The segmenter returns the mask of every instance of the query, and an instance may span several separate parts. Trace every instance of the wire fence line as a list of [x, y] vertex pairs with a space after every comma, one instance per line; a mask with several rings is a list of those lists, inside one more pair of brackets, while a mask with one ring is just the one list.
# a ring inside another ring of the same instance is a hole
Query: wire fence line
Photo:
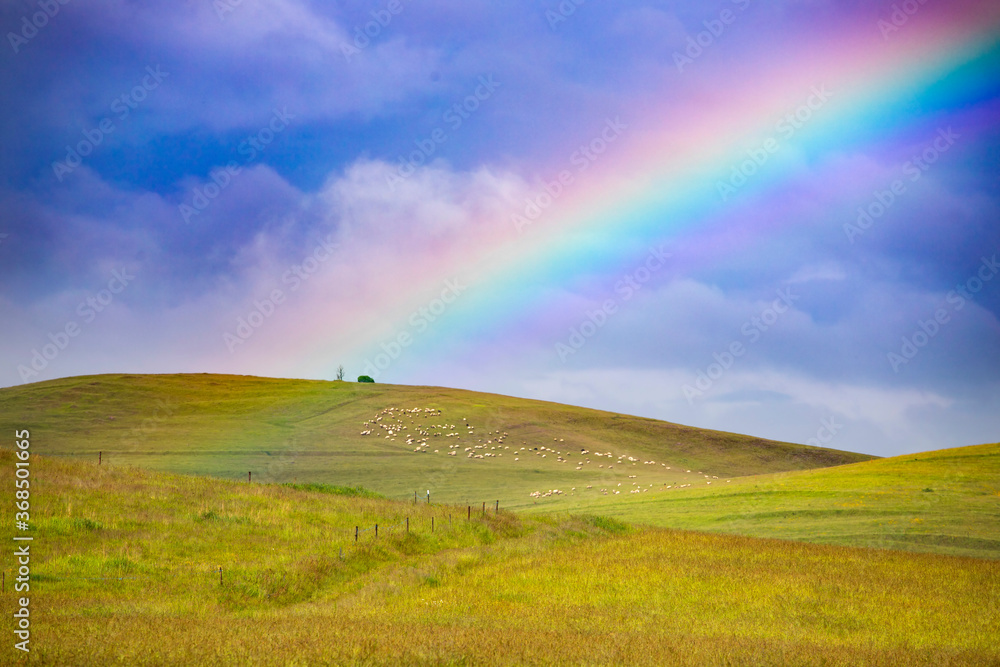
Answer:
[[[207, 568], [183, 568], [175, 572], [162, 572], [155, 574], [124, 574], [120, 576], [55, 576], [37, 572], [31, 575], [32, 583], [42, 583], [54, 581], [119, 581], [145, 579], [161, 580], [165, 577], [189, 575], [193, 572], [197, 572], [219, 576], [219, 584], [224, 585], [223, 575], [225, 570], [221, 565]], [[334, 545], [338, 550], [338, 559], [343, 561], [350, 552], [374, 543], [378, 538], [380, 532], [384, 535], [404, 531], [408, 535], [411, 531], [411, 518], [408, 516], [397, 522], [385, 524], [376, 523], [362, 528], [360, 524], [354, 526], [353, 539], [349, 537]], [[474, 513], [472, 505], [467, 505], [466, 520], [471, 520], [474, 514], [478, 517], [487, 515], [487, 502], [482, 502], [481, 510]], [[6, 576], [7, 572], [15, 573], [13, 568], [1, 569], [0, 592], [6, 592]], [[429, 525], [429, 533], [437, 532], [435, 521], [436, 517], [431, 515]], [[453, 529], [452, 513], [447, 515], [447, 529]], [[494, 504], [494, 515], [499, 513], [499, 499]], [[370, 541], [363, 541], [362, 537], [367, 533], [373, 534]]]

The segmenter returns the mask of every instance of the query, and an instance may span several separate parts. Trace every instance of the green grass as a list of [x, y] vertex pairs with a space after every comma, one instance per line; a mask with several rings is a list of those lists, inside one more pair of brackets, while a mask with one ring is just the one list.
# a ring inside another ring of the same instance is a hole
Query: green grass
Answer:
[[690, 477], [691, 487], [666, 489], [662, 484], [639, 494], [548, 499], [531, 508], [546, 511], [573, 509], [650, 525], [854, 546], [878, 547], [1000, 559], [1000, 443], [915, 454], [822, 469], [718, 480]]
[[[396, 501], [350, 494], [168, 474], [47, 457], [32, 459], [32, 661], [40, 664], [167, 665], [451, 664], [824, 665], [978, 665], [1000, 663], [1000, 562], [630, 526], [610, 517], [480, 511], [465, 519], [465, 507]], [[0, 450], [0, 489], [13, 489], [14, 455]], [[378, 524], [395, 530], [366, 533], [354, 544], [354, 527]], [[13, 493], [0, 493], [0, 511], [12, 516]], [[13, 663], [14, 649], [7, 644], [0, 662]], [[13, 527], [6, 523], [0, 536], [9, 543]], [[12, 608], [14, 594], [7, 588], [4, 608]], [[410, 517], [410, 534], [398, 524]]]
[[285, 483], [283, 486], [297, 490], [354, 497], [371, 498], [385, 498], [380, 494], [369, 490], [363, 487], [349, 487], [317, 483]]
[[[30, 428], [33, 448], [40, 453], [96, 461], [100, 451], [106, 465], [135, 465], [162, 471], [244, 480], [251, 471], [254, 481], [361, 486], [390, 498], [404, 499], [431, 491], [433, 500], [456, 502], [474, 499], [497, 500], [508, 507], [532, 505], [531, 493], [559, 489], [569, 493], [629, 481], [634, 474], [651, 483], [678, 481], [686, 469], [720, 475], [742, 475], [811, 468], [868, 460], [868, 456], [689, 427], [653, 420], [563, 405], [453, 389], [213, 375], [107, 375], [70, 378], [0, 389], [0, 428]], [[438, 412], [382, 414], [382, 423], [364, 425], [388, 408], [435, 408]], [[428, 450], [419, 453], [406, 440], [427, 432]], [[481, 459], [469, 458], [465, 448], [478, 446]], [[400, 428], [391, 435], [381, 427], [391, 424]]]
[[[879, 460], [861, 455], [775, 442], [569, 406], [451, 389], [211, 375], [105, 375], [58, 380], [0, 390], [4, 428], [31, 428], [34, 452], [93, 461], [102, 450], [104, 463], [241, 480], [252, 470], [254, 481], [275, 482], [326, 495], [353, 494], [375, 498], [424, 500], [429, 489], [434, 501], [463, 504], [501, 501], [501, 507], [531, 512], [572, 511], [650, 525], [851, 546], [880, 547], [985, 558], [1000, 558], [1000, 512], [997, 501], [1000, 458], [996, 444]], [[426, 452], [405, 441], [415, 436], [428, 439]], [[484, 456], [469, 459], [466, 447]]]

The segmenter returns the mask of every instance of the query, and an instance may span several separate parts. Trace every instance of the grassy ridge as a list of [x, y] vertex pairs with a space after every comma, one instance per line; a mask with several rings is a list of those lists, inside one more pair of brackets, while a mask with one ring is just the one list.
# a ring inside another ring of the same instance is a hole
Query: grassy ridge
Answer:
[[[563, 405], [453, 389], [260, 378], [204, 375], [110, 375], [77, 377], [0, 389], [0, 427], [32, 429], [34, 446], [40, 453], [76, 456], [95, 461], [100, 450], [108, 464], [132, 464], [163, 471], [242, 479], [252, 470], [256, 481], [307, 482], [368, 487], [389, 497], [403, 498], [431, 490], [438, 499], [461, 502], [487, 492], [507, 506], [531, 504], [531, 492], [557, 489], [585, 496], [586, 486], [601, 487], [631, 479], [632, 474], [653, 484], [683, 479], [687, 469], [729, 476], [812, 468], [870, 459], [865, 455], [790, 444]], [[437, 412], [383, 414], [389, 408], [434, 408]], [[430, 446], [417, 453], [411, 440], [423, 429]], [[465, 447], [483, 446], [481, 458], [469, 458]], [[613, 457], [582, 456], [580, 452], [613, 453]], [[385, 426], [392, 422], [399, 428], [390, 435]]]
[[[766, 664], [891, 665], [992, 664], [1000, 660], [1000, 562], [653, 529], [631, 529], [610, 519], [489, 512], [466, 521], [454, 508], [257, 484], [238, 483], [38, 457], [32, 463], [32, 522], [36, 526], [32, 570], [32, 657], [44, 664], [553, 664]], [[409, 515], [412, 530], [367, 535], [353, 548], [353, 525], [392, 524]], [[13, 489], [13, 456], [0, 450], [0, 488]], [[12, 513], [12, 493], [0, 494], [0, 509]], [[14, 649], [2, 648], [5, 663]]]
[[656, 489], [652, 492], [596, 498], [549, 499], [533, 507], [544, 510], [575, 509], [652, 525], [855, 546], [880, 547], [1000, 559], [1000, 443], [934, 451], [824, 469], [735, 478], [730, 482], [704, 480], [687, 488]]

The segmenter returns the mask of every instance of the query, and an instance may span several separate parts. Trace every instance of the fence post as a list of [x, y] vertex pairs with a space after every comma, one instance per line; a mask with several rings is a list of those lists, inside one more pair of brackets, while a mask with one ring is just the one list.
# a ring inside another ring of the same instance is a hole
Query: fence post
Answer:
[[356, 526], [355, 531], [355, 542], [359, 541], [358, 540], [358, 535], [359, 531], [358, 526]]
[[248, 471], [248, 483], [251, 483], [252, 481], [252, 472]]
[[427, 497], [426, 501], [428, 505], [430, 502], [430, 493], [428, 490], [427, 495]]
[[220, 586], [222, 586], [223, 582], [223, 573], [221, 565], [219, 568], [220, 582]]
[[99, 465], [103, 464], [102, 463], [102, 451], [99, 451]]
[[483, 502], [482, 508], [482, 512], [485, 516], [485, 502]]
[[432, 515], [431, 520], [431, 528], [432, 534], [434, 531], [434, 518]]
[[407, 517], [406, 520], [406, 532], [409, 533], [409, 517]]
[[414, 491], [414, 504], [418, 503], [417, 502], [417, 493], [418, 492]]
[[467, 513], [467, 519], [471, 519], [471, 506], [470, 504], [467, 508], [468, 512]]
[[378, 524], [376, 522], [374, 529], [374, 533], [376, 539], [378, 536]]
[[497, 500], [496, 503], [496, 507], [495, 512], [498, 513], [499, 509], [499, 500]]

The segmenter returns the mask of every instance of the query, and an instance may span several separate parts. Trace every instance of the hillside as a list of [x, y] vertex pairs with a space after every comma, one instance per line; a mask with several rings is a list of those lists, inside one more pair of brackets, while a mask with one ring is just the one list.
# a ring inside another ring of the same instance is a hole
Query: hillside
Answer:
[[[302, 664], [590, 664], [683, 665], [732, 664], [920, 665], [995, 664], [1000, 658], [995, 639], [1000, 631], [1000, 562], [847, 548], [650, 528], [638, 530], [608, 519], [489, 511], [468, 513], [465, 507], [384, 500], [329, 487], [312, 490], [165, 474], [128, 467], [35, 456], [32, 465], [31, 658], [40, 664], [275, 665]], [[14, 454], [0, 449], [0, 486], [13, 489]], [[13, 494], [0, 494], [0, 510], [12, 517]], [[13, 663], [14, 648], [8, 642], [0, 662]], [[0, 534], [9, 544], [13, 525], [7, 522]], [[15, 595], [9, 587], [3, 597], [10, 610]], [[9, 585], [15, 565], [4, 563]]]
[[535, 507], [540, 510], [574, 509], [652, 525], [853, 546], [878, 547], [1000, 559], [1000, 443], [925, 452], [823, 469], [778, 473], [736, 478], [725, 484], [698, 484], [683, 488], [665, 484], [658, 493], [624, 494], [610, 498], [546, 499]]
[[509, 507], [530, 505], [540, 497], [570, 495], [579, 498], [613, 492], [637, 480], [655, 487], [714, 476], [719, 478], [822, 467], [872, 459], [866, 455], [778, 442], [564, 405], [454, 389], [212, 375], [108, 375], [76, 377], [0, 389], [0, 425], [8, 429], [30, 427], [38, 453], [78, 457], [111, 465], [132, 464], [163, 471], [210, 475], [223, 478], [275, 482], [293, 481], [366, 486], [395, 499], [431, 492], [435, 499], [459, 502], [485, 495]]

